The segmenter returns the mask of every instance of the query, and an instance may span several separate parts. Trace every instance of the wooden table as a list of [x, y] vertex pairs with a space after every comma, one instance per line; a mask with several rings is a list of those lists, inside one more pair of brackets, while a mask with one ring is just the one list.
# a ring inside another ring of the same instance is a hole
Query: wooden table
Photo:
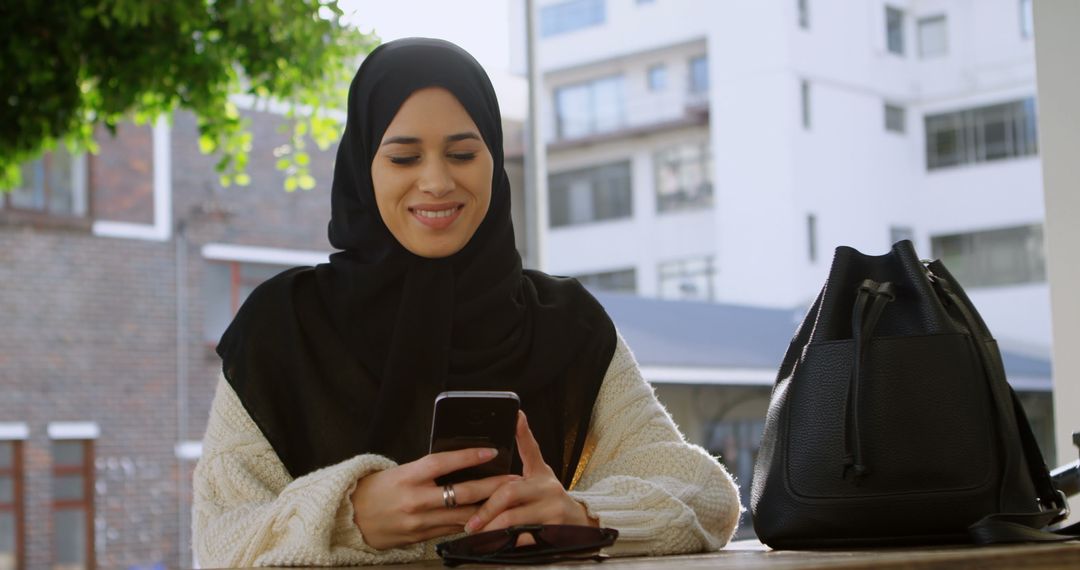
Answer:
[[[1027, 544], [984, 547], [951, 546], [896, 549], [836, 550], [826, 551], [772, 551], [755, 541], [735, 541], [722, 551], [714, 553], [661, 557], [612, 558], [602, 563], [584, 562], [559, 565], [535, 566], [530, 568], [586, 568], [593, 566], [598, 570], [644, 570], [653, 568], [698, 569], [719, 569], [784, 570], [830, 568], [851, 569], [1068, 569], [1080, 570], [1080, 543]], [[433, 570], [443, 567], [441, 561], [433, 560], [419, 563], [364, 567], [404, 570], [422, 569]], [[492, 569], [499, 568], [521, 570], [524, 566], [503, 566], [471, 564], [457, 567], [468, 569]]]

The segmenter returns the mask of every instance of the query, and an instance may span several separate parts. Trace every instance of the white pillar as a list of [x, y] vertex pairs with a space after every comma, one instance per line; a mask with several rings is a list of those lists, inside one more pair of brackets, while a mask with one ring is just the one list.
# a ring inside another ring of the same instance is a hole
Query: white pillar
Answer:
[[[1034, 3], [1039, 125], [1039, 149], [1043, 171], [1046, 219], [1045, 233], [1052, 316], [1055, 436], [1058, 464], [1077, 459], [1077, 450], [1072, 441], [1072, 433], [1080, 430], [1080, 339], [1080, 297], [1076, 290], [1080, 280], [1080, 228], [1076, 221], [1080, 216], [1080, 74], [1076, 65], [1080, 58], [1080, 37], [1075, 33], [1080, 26], [1080, 3], [1073, 0], [1042, 0]], [[1074, 513], [1080, 508], [1074, 500]]]
[[546, 154], [546, 143], [541, 113], [544, 92], [543, 73], [540, 68], [538, 8], [533, 0], [525, 0], [527, 38], [526, 51], [529, 80], [529, 113], [527, 125], [526, 186], [525, 197], [527, 254], [526, 267], [541, 270], [547, 270], [546, 234], [549, 226]]

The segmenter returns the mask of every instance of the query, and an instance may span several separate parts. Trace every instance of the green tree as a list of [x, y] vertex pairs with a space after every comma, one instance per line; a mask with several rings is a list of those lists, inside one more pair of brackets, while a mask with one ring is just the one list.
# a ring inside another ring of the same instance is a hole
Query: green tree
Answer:
[[92, 134], [99, 123], [114, 133], [117, 123], [130, 118], [141, 125], [175, 109], [186, 109], [197, 115], [201, 150], [221, 156], [216, 165], [223, 185], [247, 185], [246, 165], [251, 144], [251, 130], [228, 96], [243, 93], [287, 104], [291, 143], [278, 151], [277, 167], [287, 172], [285, 190], [314, 187], [303, 142], [309, 138], [324, 150], [340, 136], [340, 123], [332, 116], [345, 106], [348, 82], [360, 57], [375, 46], [378, 39], [347, 24], [336, 0], [5, 0], [0, 3], [0, 177], [0, 190], [11, 189], [20, 183], [20, 165], [63, 142], [73, 151], [97, 151]]

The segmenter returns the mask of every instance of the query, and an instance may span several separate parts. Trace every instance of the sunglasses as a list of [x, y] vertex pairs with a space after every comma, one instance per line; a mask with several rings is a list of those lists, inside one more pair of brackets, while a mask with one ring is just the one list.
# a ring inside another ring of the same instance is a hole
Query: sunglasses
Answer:
[[[608, 556], [598, 552], [603, 548], [611, 546], [619, 535], [615, 529], [573, 525], [534, 525], [517, 526], [476, 534], [437, 544], [436, 549], [446, 566], [454, 566], [464, 563], [531, 564], [543, 564], [575, 560], [591, 560], [602, 562]], [[518, 547], [517, 542], [522, 533], [533, 537], [535, 544]]]

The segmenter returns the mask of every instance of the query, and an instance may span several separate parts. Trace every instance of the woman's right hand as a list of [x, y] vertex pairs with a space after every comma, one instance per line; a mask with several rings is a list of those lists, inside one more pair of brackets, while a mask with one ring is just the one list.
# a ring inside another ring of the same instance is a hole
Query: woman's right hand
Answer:
[[444, 503], [443, 488], [435, 484], [434, 479], [464, 468], [479, 465], [491, 460], [498, 452], [493, 449], [473, 449], [434, 453], [412, 462], [370, 474], [360, 479], [350, 498], [354, 509], [354, 520], [368, 546], [380, 550], [404, 546], [442, 536], [463, 532], [465, 523], [476, 513], [479, 503], [487, 499], [501, 484], [520, 479], [518, 475], [505, 475], [453, 484], [457, 507], [448, 509]]

